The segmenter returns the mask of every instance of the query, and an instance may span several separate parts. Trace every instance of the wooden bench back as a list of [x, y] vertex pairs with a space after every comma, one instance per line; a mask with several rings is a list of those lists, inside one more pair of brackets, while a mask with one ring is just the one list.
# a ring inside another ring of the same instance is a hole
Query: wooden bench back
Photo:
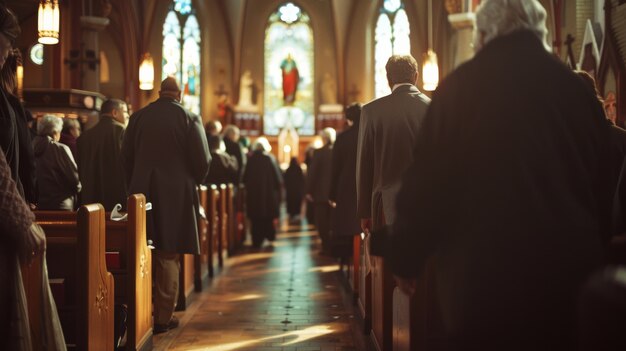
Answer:
[[120, 252], [121, 268], [113, 271], [116, 281], [116, 303], [122, 303], [128, 305], [127, 333], [126, 350], [139, 350], [150, 348], [152, 344], [152, 262], [151, 252], [147, 244], [146, 223], [146, 200], [144, 194], [135, 194], [128, 197], [127, 202], [127, 219], [123, 221], [106, 220], [106, 245], [107, 251]]
[[[114, 306], [114, 277], [107, 271], [105, 259], [105, 212], [100, 204], [81, 206], [73, 220], [64, 220], [64, 213], [60, 221], [51, 221], [37, 217], [37, 222], [45, 230], [47, 241], [47, 258], [49, 278], [65, 278], [65, 306], [58, 306], [59, 315], [62, 322], [63, 330], [68, 346], [75, 345], [78, 350], [113, 350]], [[41, 284], [28, 284], [26, 297], [30, 300], [32, 296], [41, 297]], [[41, 332], [41, 322], [38, 309], [30, 318], [33, 333]], [[23, 271], [24, 280], [32, 282], [39, 279], [33, 279], [32, 274], [41, 274], [41, 272], [32, 272], [28, 268]]]
[[[126, 304], [128, 308], [126, 350], [140, 350], [152, 347], [152, 263], [151, 252], [147, 245], [146, 226], [146, 200], [144, 194], [135, 194], [128, 197], [127, 202], [127, 219], [123, 221], [106, 220], [105, 231], [105, 243], [107, 252], [119, 252], [121, 267], [117, 269], [113, 268], [109, 269], [116, 280], [114, 297], [115, 303]], [[37, 221], [53, 222], [76, 222], [78, 213], [69, 211], [36, 211]], [[111, 217], [108, 212], [106, 218]]]
[[196, 255], [194, 259], [194, 265], [195, 279], [194, 283], [196, 292], [201, 292], [205, 284], [208, 283], [209, 271], [208, 271], [210, 256], [209, 246], [210, 234], [210, 227], [209, 223], [210, 215], [208, 205], [208, 193], [209, 191], [207, 186], [202, 185], [198, 187], [199, 204], [204, 210], [206, 218], [198, 217], [198, 230], [200, 249], [200, 255]]
[[210, 185], [208, 194], [207, 215], [209, 222], [209, 250], [210, 254], [208, 264], [209, 276], [214, 278], [215, 270], [215, 266], [218, 255], [218, 239], [220, 231], [219, 228], [220, 223], [219, 214], [220, 214], [219, 207], [219, 198], [220, 194], [217, 186], [213, 184], [214, 185]]

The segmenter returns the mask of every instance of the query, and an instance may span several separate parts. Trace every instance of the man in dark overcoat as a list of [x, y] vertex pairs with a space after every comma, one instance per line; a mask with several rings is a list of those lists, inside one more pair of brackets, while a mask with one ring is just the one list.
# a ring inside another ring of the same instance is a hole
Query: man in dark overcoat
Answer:
[[331, 182], [329, 198], [335, 208], [332, 218], [331, 229], [331, 250], [335, 256], [346, 258], [352, 254], [352, 244], [353, 236], [361, 233], [360, 222], [356, 212], [356, 187], [354, 181], [356, 174], [356, 159], [361, 105], [356, 103], [349, 106], [346, 110], [346, 118], [352, 126], [338, 135], [332, 150]]
[[546, 41], [546, 11], [536, 0], [485, 0], [477, 11], [476, 56], [448, 76], [437, 89], [417, 140], [413, 162], [405, 173], [397, 204], [398, 211], [388, 257], [401, 288], [410, 293], [430, 256], [439, 307], [450, 349], [511, 350], [576, 350], [576, 301], [580, 288], [591, 272], [601, 264], [603, 255], [603, 235], [608, 234], [609, 196], [608, 167], [609, 129], [594, 95], [579, 78], [552, 54]]
[[112, 211], [114, 207], [118, 203], [126, 208], [127, 189], [124, 171], [122, 167], [121, 150], [126, 126], [129, 115], [127, 105], [124, 101], [117, 99], [109, 99], [102, 104], [100, 118], [97, 124], [80, 135], [77, 140], [78, 157], [77, 162], [82, 187], [81, 198], [81, 204], [101, 203], [106, 211]]
[[260, 137], [254, 143], [243, 178], [246, 189], [246, 199], [247, 215], [251, 223], [252, 246], [255, 248], [260, 248], [266, 238], [271, 242], [275, 240], [275, 226], [274, 221], [279, 217], [279, 209], [281, 197], [281, 190], [283, 183], [282, 175], [275, 158], [270, 152], [272, 148], [266, 138]]
[[173, 316], [178, 293], [180, 267], [179, 262], [180, 254], [199, 254], [199, 244], [197, 228], [197, 220], [199, 205], [197, 187], [206, 177], [211, 160], [206, 138], [200, 118], [184, 108], [180, 103], [181, 91], [174, 78], [168, 77], [162, 82], [158, 100], [138, 111], [131, 118], [123, 143], [122, 156], [129, 192], [145, 194], [147, 201], [152, 203], [152, 210], [147, 212], [146, 221], [147, 233], [155, 248], [153, 252], [155, 289], [154, 296], [154, 333], [161, 333], [178, 326], [178, 321]]

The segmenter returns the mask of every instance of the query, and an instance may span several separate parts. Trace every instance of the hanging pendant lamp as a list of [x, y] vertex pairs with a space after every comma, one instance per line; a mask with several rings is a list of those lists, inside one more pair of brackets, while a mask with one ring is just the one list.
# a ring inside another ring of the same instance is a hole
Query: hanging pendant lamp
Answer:
[[425, 55], [423, 64], [422, 69], [422, 73], [423, 89], [427, 91], [433, 91], [437, 88], [439, 80], [439, 70], [437, 56], [433, 50], [433, 42], [432, 35], [433, 37], [432, 22], [432, 0], [428, 0], [428, 39], [429, 49]]
[[141, 90], [153, 90], [154, 86], [154, 67], [153, 60], [150, 54], [146, 53], [140, 66], [139, 71], [139, 76], [140, 86], [139, 86]]
[[42, 44], [53, 45], [59, 43], [59, 27], [60, 13], [58, 0], [41, 0], [39, 5], [38, 16], [38, 36], [39, 34], [38, 42]]

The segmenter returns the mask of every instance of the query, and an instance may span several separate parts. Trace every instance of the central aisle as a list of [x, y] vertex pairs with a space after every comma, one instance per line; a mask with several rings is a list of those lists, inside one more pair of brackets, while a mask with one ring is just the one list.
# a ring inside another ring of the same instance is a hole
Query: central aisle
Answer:
[[311, 350], [366, 350], [365, 342], [351, 304], [351, 294], [347, 292], [339, 267], [334, 259], [317, 254], [317, 236], [315, 231], [301, 231], [299, 227], [289, 227], [278, 235], [273, 247], [266, 246], [260, 250], [240, 254], [228, 260], [227, 268], [215, 278], [210, 288], [197, 296], [197, 300], [184, 312], [175, 313], [181, 321], [180, 327], [165, 334], [155, 336], [155, 350], [193, 350], [216, 351], [241, 350], [282, 350], [286, 351]]

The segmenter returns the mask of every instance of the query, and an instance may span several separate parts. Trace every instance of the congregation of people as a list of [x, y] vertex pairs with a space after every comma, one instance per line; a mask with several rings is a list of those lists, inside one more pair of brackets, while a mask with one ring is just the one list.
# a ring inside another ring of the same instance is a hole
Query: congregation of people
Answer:
[[[245, 190], [245, 212], [249, 220], [252, 249], [258, 249], [275, 241], [283, 200], [290, 223], [313, 223], [321, 241], [319, 254], [335, 257], [346, 265], [354, 253], [354, 237], [364, 237], [369, 270], [393, 275], [396, 285], [409, 297], [419, 293], [421, 277], [432, 274], [447, 348], [457, 350], [602, 350], [596, 345], [621, 344], [620, 338], [607, 332], [607, 323], [624, 328], [624, 271], [607, 264], [626, 262], [619, 250], [626, 228], [626, 131], [608, 122], [591, 76], [568, 69], [549, 52], [546, 43], [546, 12], [539, 2], [522, 0], [485, 0], [476, 11], [476, 56], [449, 74], [430, 98], [417, 88], [418, 64], [410, 55], [392, 55], [385, 66], [391, 94], [363, 105], [355, 103], [345, 108], [346, 128], [340, 133], [329, 127], [318, 132], [323, 146], [311, 150], [303, 166], [295, 156], [282, 170], [266, 137], [258, 137], [250, 144], [235, 125], [223, 125], [214, 119], [203, 126], [202, 119], [181, 106], [181, 89], [174, 78], [163, 79], [157, 100], [130, 115], [127, 103], [113, 98], [102, 103], [98, 123], [84, 131], [78, 121], [45, 114], [29, 129], [28, 114], [14, 94], [15, 57], [10, 48], [20, 30], [11, 11], [0, 4], [1, 95], [0, 166], [0, 283], [22, 284], [14, 268], [45, 251], [45, 235], [35, 222], [32, 209], [74, 211], [83, 204], [100, 203], [107, 212], [126, 204], [127, 195], [141, 193], [153, 207], [146, 215], [146, 230], [153, 246], [154, 333], [166, 332], [180, 325], [174, 314], [179, 293], [180, 255], [200, 253], [197, 224], [199, 214], [198, 185], [234, 183], [236, 192]], [[19, 296], [0, 288], [0, 346], [7, 342], [7, 349], [26, 349], [24, 329], [16, 329], [20, 313], [12, 310]], [[372, 294], [373, 318], [390, 297], [384, 293]], [[388, 332], [373, 326], [375, 335]]]

